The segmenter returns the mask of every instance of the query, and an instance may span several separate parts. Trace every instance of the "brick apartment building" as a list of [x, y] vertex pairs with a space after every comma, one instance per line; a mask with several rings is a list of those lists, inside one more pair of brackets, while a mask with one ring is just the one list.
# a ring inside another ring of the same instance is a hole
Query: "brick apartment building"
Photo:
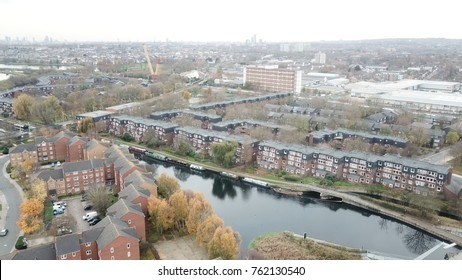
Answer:
[[55, 169], [45, 170], [38, 173], [35, 176], [46, 183], [48, 196], [53, 200], [62, 195], [77, 194], [90, 190], [93, 187], [111, 185], [114, 193], [118, 193], [130, 182], [136, 182], [138, 186], [148, 189], [152, 193], [157, 195], [157, 187], [152, 179], [145, 175], [146, 171], [143, 167], [137, 165], [138, 161], [128, 151], [124, 151], [120, 148], [116, 146], [112, 146], [103, 153], [102, 159], [97, 159], [85, 160], [77, 162], [63, 163], [61, 167], [55, 167]]
[[109, 133], [110, 133], [116, 136], [121, 136], [127, 133], [131, 135], [136, 141], [140, 142], [144, 141], [143, 137], [145, 133], [151, 133], [155, 137], [163, 142], [167, 145], [171, 145], [173, 141], [174, 134], [174, 130], [178, 125], [161, 121], [150, 119], [127, 116], [116, 116], [111, 118], [109, 125]]
[[266, 141], [258, 144], [257, 155], [257, 164], [261, 167], [270, 170], [283, 170], [289, 173], [304, 176], [311, 176], [323, 178], [334, 174], [336, 178], [345, 180], [354, 183], [378, 183], [391, 188], [407, 189], [421, 195], [435, 195], [443, 191], [451, 182], [451, 176], [452, 172], [450, 167], [388, 155], [380, 157], [372, 154], [353, 152], [346, 153], [341, 151], [309, 147], [298, 145], [289, 145], [271, 141]]
[[27, 160], [31, 160], [36, 163], [38, 162], [38, 156], [37, 149], [35, 145], [36, 144], [21, 144], [23, 145], [18, 145], [9, 149], [9, 155], [11, 166], [14, 166], [22, 164], [23, 162]]
[[71, 133], [62, 131], [50, 138], [42, 137], [36, 137], [34, 143], [35, 144], [21, 144], [15, 147], [10, 148], [9, 154], [11, 165], [14, 166], [21, 163], [26, 159], [33, 159], [35, 163], [61, 161], [72, 162], [82, 160], [84, 159], [84, 149], [85, 145], [88, 141], [88, 139], [83, 137], [79, 137]]
[[100, 222], [91, 229], [80, 233], [61, 236], [57, 237], [55, 245], [56, 251], [56, 256], [57, 260], [140, 260], [139, 239], [135, 228], [131, 227], [125, 222], [119, 219], [109, 216], [107, 216]]
[[107, 209], [107, 216], [113, 217], [119, 219], [123, 221], [130, 227], [136, 229], [137, 237], [142, 240], [146, 240], [146, 235], [145, 216], [140, 206], [122, 198], [112, 205]]
[[179, 145], [183, 141], [189, 142], [195, 151], [209, 155], [212, 155], [211, 146], [214, 143], [219, 143], [230, 142], [237, 143], [237, 146], [234, 161], [237, 164], [253, 161], [254, 159], [254, 152], [257, 146], [258, 141], [247, 136], [241, 135], [230, 135], [226, 133], [206, 130], [189, 127], [179, 127], [175, 129], [174, 145]]

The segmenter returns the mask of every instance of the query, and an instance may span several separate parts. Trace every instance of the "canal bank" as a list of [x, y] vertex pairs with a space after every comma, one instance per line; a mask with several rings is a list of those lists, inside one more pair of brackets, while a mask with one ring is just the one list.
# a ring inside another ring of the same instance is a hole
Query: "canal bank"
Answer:
[[[400, 213], [384, 208], [360, 198], [356, 195], [345, 192], [341, 192], [311, 185], [286, 182], [282, 182], [274, 180], [264, 179], [266, 181], [272, 184], [276, 187], [286, 190], [282, 192], [288, 195], [300, 195], [300, 192], [313, 191], [333, 196], [342, 198], [343, 202], [354, 206], [362, 208], [380, 215], [384, 215], [426, 232], [444, 240], [450, 243], [455, 243], [460, 247], [462, 247], [462, 237], [454, 234], [450, 232], [424, 220]], [[229, 172], [229, 170], [203, 164], [202, 165], [205, 169], [213, 171], [217, 173], [225, 172]], [[232, 172], [239, 177], [247, 177], [261, 180], [261, 178], [244, 173]], [[177, 157], [175, 157], [178, 160], [185, 162], [197, 164], [198, 163], [190, 161]], [[171, 157], [175, 156], [167, 155]]]
[[[311, 185], [287, 182], [282, 182], [277, 180], [263, 179], [259, 177], [240, 172], [234, 172], [227, 169], [217, 167], [202, 163], [199, 164], [208, 172], [220, 175], [224, 172], [228, 174], [233, 174], [239, 181], [243, 178], [250, 178], [258, 180], [263, 180], [269, 184], [274, 192], [288, 196], [300, 196], [300, 193], [304, 192], [313, 191], [321, 193], [328, 196], [340, 197], [346, 205], [351, 205], [371, 212], [380, 216], [386, 217], [390, 219], [404, 223], [406, 225], [427, 233], [448, 243], [455, 243], [460, 246], [462, 246], [462, 237], [456, 235], [443, 229], [437, 227], [431, 223], [420, 219], [392, 211], [360, 198], [357, 194], [335, 191]], [[160, 153], [163, 155], [168, 157], [173, 160], [169, 163], [180, 166], [179, 167], [188, 169], [189, 164], [199, 165], [196, 161], [191, 161], [166, 153]]]

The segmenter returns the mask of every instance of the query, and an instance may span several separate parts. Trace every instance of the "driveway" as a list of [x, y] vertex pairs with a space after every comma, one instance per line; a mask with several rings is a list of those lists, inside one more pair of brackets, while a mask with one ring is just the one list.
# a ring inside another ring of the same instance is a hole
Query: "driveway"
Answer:
[[74, 198], [67, 199], [63, 199], [63, 201], [67, 202], [67, 206], [64, 215], [72, 216], [74, 218], [76, 225], [72, 227], [73, 232], [76, 233], [84, 231], [89, 229], [90, 228], [87, 222], [83, 220], [82, 221], [82, 216], [85, 215], [85, 211], [83, 210], [84, 204], [85, 206], [87, 202], [82, 202], [80, 201], [80, 197], [72, 197]]
[[19, 219], [19, 207], [22, 201], [22, 192], [20, 192], [20, 188], [15, 183], [10, 181], [9, 176], [6, 172], [6, 164], [9, 160], [8, 155], [2, 155], [0, 158], [0, 192], [2, 208], [1, 213], [0, 226], [8, 229], [9, 231], [8, 235], [0, 238], [1, 245], [0, 248], [0, 255], [4, 255], [10, 253], [14, 248], [15, 243], [20, 233], [20, 231], [16, 224]]

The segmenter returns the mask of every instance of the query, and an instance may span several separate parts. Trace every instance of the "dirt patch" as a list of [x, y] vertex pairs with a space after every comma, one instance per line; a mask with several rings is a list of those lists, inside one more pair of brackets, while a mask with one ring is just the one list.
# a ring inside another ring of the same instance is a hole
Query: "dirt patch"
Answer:
[[348, 249], [325, 244], [321, 244], [309, 239], [305, 239], [297, 237], [290, 233], [279, 233], [257, 238], [253, 243], [254, 255], [264, 259], [279, 260], [357, 260], [362, 258], [359, 252], [354, 252]]
[[177, 237], [171, 240], [159, 241], [153, 245], [155, 246], [161, 260], [207, 260], [208, 256], [206, 248], [199, 246], [195, 241], [194, 237], [190, 236], [183, 237]]

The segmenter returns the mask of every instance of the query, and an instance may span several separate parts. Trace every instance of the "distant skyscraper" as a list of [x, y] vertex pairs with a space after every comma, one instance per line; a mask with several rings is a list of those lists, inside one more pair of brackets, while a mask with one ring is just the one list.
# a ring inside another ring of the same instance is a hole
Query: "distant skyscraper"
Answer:
[[251, 44], [254, 45], [258, 42], [257, 41], [256, 34], [254, 34], [251, 38]]
[[319, 52], [315, 54], [314, 63], [319, 64], [325, 64], [326, 62], [326, 54], [322, 52]]
[[303, 52], [304, 50], [304, 44], [302, 43], [284, 43], [280, 44], [280, 51], [283, 52]]

